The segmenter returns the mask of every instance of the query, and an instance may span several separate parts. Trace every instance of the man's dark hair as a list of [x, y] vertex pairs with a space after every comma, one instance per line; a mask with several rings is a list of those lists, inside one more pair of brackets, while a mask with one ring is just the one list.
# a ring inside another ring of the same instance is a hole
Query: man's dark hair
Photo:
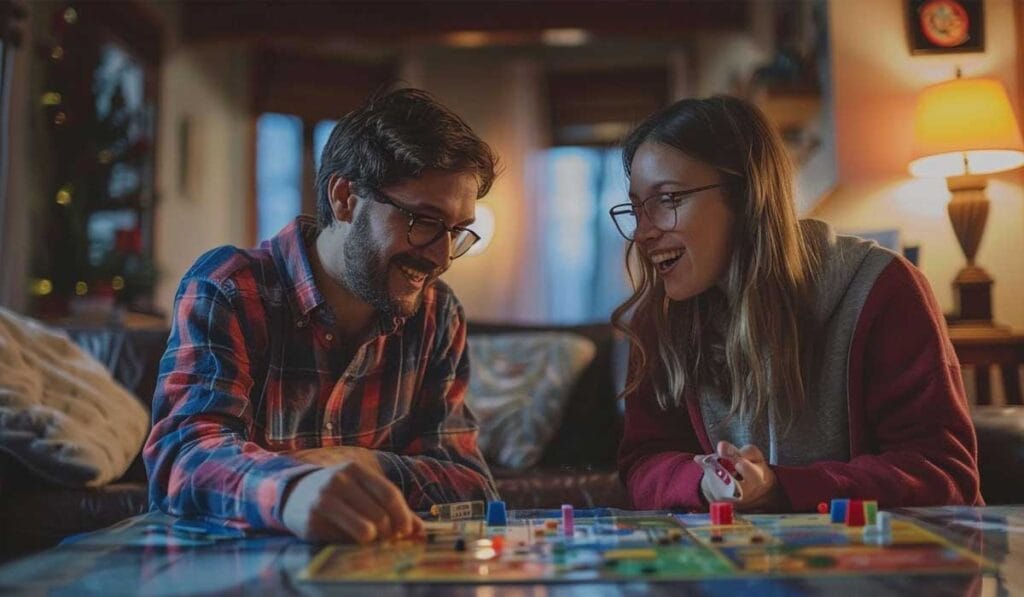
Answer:
[[316, 181], [318, 201], [318, 222], [323, 229], [335, 221], [328, 197], [330, 176], [334, 174], [344, 177], [359, 189], [379, 189], [420, 175], [427, 170], [473, 173], [479, 182], [477, 198], [483, 197], [489, 190], [496, 176], [497, 158], [490, 147], [474, 133], [463, 120], [424, 91], [413, 89], [401, 89], [389, 93], [370, 97], [364, 105], [341, 118], [334, 128], [324, 148]]

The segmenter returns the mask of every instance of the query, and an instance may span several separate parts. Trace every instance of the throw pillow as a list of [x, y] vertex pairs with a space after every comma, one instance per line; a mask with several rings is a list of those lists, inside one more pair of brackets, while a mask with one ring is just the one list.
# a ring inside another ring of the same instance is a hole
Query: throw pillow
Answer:
[[65, 334], [0, 307], [0, 449], [43, 478], [68, 486], [98, 486], [114, 480], [123, 475], [140, 449], [148, 430], [149, 414], [132, 394], [115, 382], [103, 366], [75, 344]]
[[590, 339], [574, 334], [559, 332], [538, 332], [506, 334], [477, 335], [469, 337], [469, 351], [471, 371], [467, 402], [477, 417], [480, 425], [479, 446], [489, 463], [512, 469], [526, 469], [538, 461], [546, 445], [560, 425], [570, 392], [579, 375], [594, 358], [596, 347]]

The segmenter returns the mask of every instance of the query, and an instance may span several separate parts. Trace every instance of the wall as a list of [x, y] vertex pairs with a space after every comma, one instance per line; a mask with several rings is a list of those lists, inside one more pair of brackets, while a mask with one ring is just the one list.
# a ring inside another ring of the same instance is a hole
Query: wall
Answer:
[[[1007, 88], [1020, 120], [1020, 84], [1013, 0], [985, 0], [985, 53], [912, 56], [909, 51], [903, 13], [905, 2], [889, 0], [831, 0], [829, 5], [839, 184], [833, 193], [810, 213], [844, 230], [899, 228], [904, 244], [921, 246], [920, 267], [931, 283], [940, 304], [946, 312], [953, 309], [951, 281], [965, 263], [944, 209], [949, 196], [943, 180], [912, 179], [906, 169], [911, 157], [912, 119], [918, 92], [927, 85], [952, 78], [958, 64], [966, 76], [998, 77]], [[991, 205], [987, 228], [976, 261], [995, 278], [993, 309], [997, 321], [1024, 329], [1024, 253], [1024, 178], [1020, 170], [991, 177], [988, 190]]]
[[[211, 248], [226, 244], [249, 246], [249, 224], [253, 203], [250, 185], [254, 142], [251, 121], [247, 108], [249, 100], [249, 53], [245, 46], [225, 44], [183, 47], [172, 39], [161, 73], [161, 112], [158, 136], [156, 261], [160, 275], [156, 293], [157, 306], [170, 315], [175, 291], [182, 276], [199, 255]], [[179, 181], [179, 129], [184, 119], [189, 123], [189, 146], [192, 150], [187, 162], [187, 178]]]
[[47, 185], [31, 166], [46, 149], [40, 146], [43, 136], [43, 128], [37, 103], [31, 100], [40, 96], [43, 84], [41, 73], [45, 64], [34, 49], [50, 25], [49, 16], [56, 6], [51, 3], [36, 3], [28, 7], [27, 19], [22, 22], [23, 40], [14, 57], [14, 65], [10, 87], [8, 165], [2, 220], [0, 220], [0, 305], [16, 311], [25, 311], [28, 306], [28, 282], [32, 244], [31, 239], [33, 212], [41, 208], [39, 198], [46, 192]]

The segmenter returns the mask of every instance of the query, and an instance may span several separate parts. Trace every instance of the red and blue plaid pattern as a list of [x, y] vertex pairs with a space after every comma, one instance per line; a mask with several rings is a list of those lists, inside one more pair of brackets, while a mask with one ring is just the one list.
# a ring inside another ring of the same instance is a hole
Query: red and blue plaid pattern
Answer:
[[477, 445], [478, 424], [464, 402], [469, 375], [464, 310], [447, 285], [437, 281], [425, 291], [422, 309], [408, 320], [381, 319], [361, 346], [345, 347], [334, 334], [334, 315], [316, 287], [305, 249], [318, 233], [314, 221], [301, 217], [255, 250], [221, 247], [204, 254], [185, 275], [176, 295], [174, 319], [153, 402], [153, 428], [143, 453], [149, 476], [151, 504], [172, 515], [210, 517], [242, 528], [283, 530], [282, 505], [289, 483], [319, 467], [288, 456], [287, 451], [336, 446], [358, 446], [375, 450], [387, 477], [402, 490], [411, 508], [423, 511], [435, 503], [496, 498], [493, 481]]

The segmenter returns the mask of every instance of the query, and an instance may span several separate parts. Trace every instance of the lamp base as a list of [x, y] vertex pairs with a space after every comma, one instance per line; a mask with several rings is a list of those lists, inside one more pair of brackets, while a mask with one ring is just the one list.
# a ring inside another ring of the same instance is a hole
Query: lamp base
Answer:
[[955, 310], [955, 314], [948, 318], [950, 328], [962, 333], [969, 328], [974, 336], [994, 336], [1010, 334], [1010, 328], [993, 322], [992, 313], [991, 290], [994, 279], [982, 268], [975, 265], [968, 265], [960, 271], [953, 283]]
[[1009, 329], [995, 324], [992, 319], [992, 300], [991, 293], [993, 278], [982, 268], [973, 263], [984, 231], [989, 209], [989, 201], [985, 194], [986, 180], [984, 176], [969, 175], [947, 177], [947, 185], [953, 196], [947, 208], [951, 224], [968, 264], [960, 271], [953, 282], [955, 313], [949, 320], [950, 327], [975, 329], [980, 333], [1009, 333]]

